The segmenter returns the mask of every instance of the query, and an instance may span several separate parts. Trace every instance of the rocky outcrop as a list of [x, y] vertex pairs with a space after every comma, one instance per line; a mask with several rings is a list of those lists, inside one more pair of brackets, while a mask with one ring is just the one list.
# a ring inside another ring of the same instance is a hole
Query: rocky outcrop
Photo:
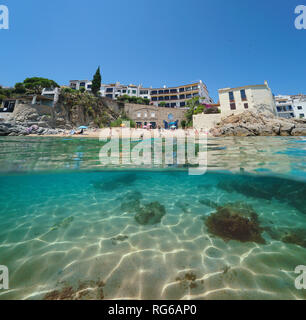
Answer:
[[232, 115], [224, 119], [212, 129], [210, 130], [210, 134], [216, 137], [223, 136], [241, 136], [239, 137], [250, 136], [306, 136], [306, 120], [286, 119], [273, 117], [271, 114], [258, 113], [254, 113], [250, 111], [246, 111], [242, 113], [237, 115]]
[[25, 136], [30, 134], [45, 135], [54, 135], [59, 134], [64, 132], [64, 130], [60, 129], [45, 128], [34, 125], [30, 127], [28, 127], [14, 123], [1, 123], [0, 126], [0, 136]]

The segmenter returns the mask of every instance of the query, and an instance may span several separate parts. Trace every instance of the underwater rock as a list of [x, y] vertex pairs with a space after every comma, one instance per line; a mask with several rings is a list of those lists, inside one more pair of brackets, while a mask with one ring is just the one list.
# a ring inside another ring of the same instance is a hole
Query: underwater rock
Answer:
[[151, 225], [155, 224], [160, 223], [162, 218], [166, 213], [165, 207], [158, 202], [153, 202], [148, 204], [141, 206], [135, 216], [135, 219], [139, 224], [144, 225]]
[[259, 226], [257, 213], [251, 208], [253, 207], [239, 203], [230, 203], [223, 206], [217, 207], [217, 211], [206, 218], [205, 223], [207, 227], [209, 232], [223, 239], [224, 241], [235, 240], [242, 242], [254, 242], [262, 244], [265, 244], [265, 240], [261, 236], [263, 229]]
[[[193, 289], [197, 287], [198, 285], [196, 281], [197, 281], [197, 277], [195, 273], [191, 272], [189, 272], [184, 275], [185, 276], [179, 277], [178, 277], [175, 279], [180, 285], [181, 286], [185, 289]], [[201, 282], [202, 284], [204, 283], [202, 282]]]
[[46, 294], [43, 299], [46, 300], [100, 300], [104, 299], [103, 287], [106, 285], [103, 281], [84, 281], [79, 283], [78, 289], [75, 289], [71, 286], [67, 286], [59, 290], [55, 290]]
[[129, 237], [125, 235], [119, 235], [116, 237], [111, 238], [113, 246], [114, 244], [115, 246], [118, 242], [122, 242], [128, 239]]
[[305, 229], [303, 235], [298, 233], [291, 232], [282, 237], [281, 240], [282, 241], [285, 243], [294, 244], [298, 245], [304, 248], [306, 248], [306, 240], [305, 233], [306, 235], [306, 231]]
[[225, 181], [220, 182], [218, 185], [219, 188], [224, 190], [228, 192], [237, 192], [249, 197], [258, 198], [267, 200], [271, 200], [274, 198], [282, 202], [286, 202], [290, 205], [298, 210], [302, 213], [306, 214], [305, 196], [306, 192], [306, 185], [304, 182], [274, 177], [262, 177], [240, 176], [241, 177], [229, 178]]
[[51, 231], [56, 230], [59, 228], [64, 228], [68, 227], [68, 225], [75, 219], [73, 218], [75, 217], [71, 216], [69, 217], [68, 217], [64, 219], [60, 222], [56, 224], [51, 227]]

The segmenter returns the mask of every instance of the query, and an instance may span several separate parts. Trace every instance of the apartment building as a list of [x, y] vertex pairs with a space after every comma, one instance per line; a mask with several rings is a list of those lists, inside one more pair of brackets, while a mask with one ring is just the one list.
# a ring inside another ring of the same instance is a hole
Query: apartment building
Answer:
[[[163, 107], [178, 108], [182, 108], [186, 107], [187, 101], [194, 97], [199, 97], [201, 102], [206, 103], [213, 103], [213, 101], [210, 97], [206, 86], [200, 79], [198, 82], [169, 88], [165, 86], [161, 88], [145, 88], [141, 85], [123, 85], [119, 82], [112, 84], [102, 84], [100, 92], [101, 96], [116, 100], [120, 96], [125, 95], [149, 99], [152, 105]], [[70, 88], [78, 90], [85, 87], [85, 90], [90, 91], [92, 83], [86, 80], [74, 80], [70, 82]]]
[[162, 106], [175, 108], [179, 108], [186, 107], [187, 101], [195, 97], [199, 97], [202, 103], [213, 103], [213, 101], [210, 97], [206, 85], [200, 80], [199, 82], [173, 87], [168, 88], [166, 87], [154, 89], [151, 89], [150, 94], [152, 104], [156, 106]]
[[269, 112], [276, 115], [276, 109], [274, 97], [268, 85], [267, 81], [262, 85], [250, 85], [241, 87], [233, 88], [229, 88], [219, 89], [219, 95], [221, 111], [222, 116], [228, 116], [232, 114], [238, 114], [246, 110], [254, 111]]
[[299, 94], [301, 95], [277, 95], [275, 98], [277, 115], [280, 117], [289, 119], [290, 118], [295, 118], [300, 119], [305, 118], [306, 110], [306, 95]]
[[83, 88], [87, 91], [91, 91], [92, 81], [86, 80], [70, 80], [69, 88], [70, 86], [70, 88], [75, 90], [79, 90]]

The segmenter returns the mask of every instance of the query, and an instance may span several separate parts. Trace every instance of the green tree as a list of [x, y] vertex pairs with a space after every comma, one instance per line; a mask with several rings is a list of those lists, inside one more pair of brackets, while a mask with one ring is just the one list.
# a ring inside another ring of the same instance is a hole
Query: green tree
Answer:
[[[37, 94], [41, 94], [42, 90], [45, 88], [55, 88], [60, 86], [54, 81], [49, 79], [38, 77], [33, 77], [31, 78], [26, 78], [23, 83], [24, 88], [26, 89], [27, 93]], [[18, 84], [18, 88], [21, 88], [20, 84]]]
[[15, 86], [14, 92], [18, 94], [24, 94], [26, 93], [26, 89], [23, 83], [16, 83]]
[[99, 66], [93, 78], [92, 83], [92, 87], [91, 89], [93, 94], [96, 95], [99, 91], [101, 87], [101, 83], [102, 79], [100, 71], [100, 66]]

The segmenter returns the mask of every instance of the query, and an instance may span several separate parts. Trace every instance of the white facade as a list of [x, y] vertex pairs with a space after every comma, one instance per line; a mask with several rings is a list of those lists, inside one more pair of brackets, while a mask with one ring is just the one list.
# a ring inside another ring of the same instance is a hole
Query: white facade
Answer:
[[[213, 103], [213, 101], [210, 97], [206, 86], [200, 79], [198, 82], [169, 88], [165, 86], [161, 88], [145, 88], [141, 85], [123, 85], [118, 82], [111, 84], [102, 84], [100, 92], [101, 96], [113, 99], [116, 99], [124, 94], [132, 97], [139, 97], [149, 99], [152, 105], [170, 107], [174, 108], [185, 107], [188, 100], [194, 97], [200, 97], [200, 102]], [[72, 80], [70, 83], [70, 88], [77, 90], [84, 88], [88, 91], [91, 91], [92, 82], [87, 80]]]
[[279, 95], [275, 97], [277, 114], [279, 117], [288, 118], [294, 118], [301, 119], [305, 118], [306, 112], [306, 96], [304, 95], [296, 95], [292, 96], [288, 95]]
[[41, 95], [49, 98], [53, 99], [53, 104], [54, 106], [57, 102], [59, 98], [60, 92], [60, 88], [44, 88]]
[[82, 88], [83, 88], [87, 91], [91, 91], [92, 81], [84, 80], [71, 80], [69, 85], [71, 89], [80, 90]]
[[219, 90], [219, 97], [222, 117], [223, 116], [225, 117], [233, 114], [237, 114], [241, 113], [246, 110], [249, 110], [255, 112], [269, 112], [276, 115], [276, 111], [275, 102], [272, 92], [268, 85], [267, 81], [262, 85], [251, 85], [242, 87], [234, 88], [227, 88]]

